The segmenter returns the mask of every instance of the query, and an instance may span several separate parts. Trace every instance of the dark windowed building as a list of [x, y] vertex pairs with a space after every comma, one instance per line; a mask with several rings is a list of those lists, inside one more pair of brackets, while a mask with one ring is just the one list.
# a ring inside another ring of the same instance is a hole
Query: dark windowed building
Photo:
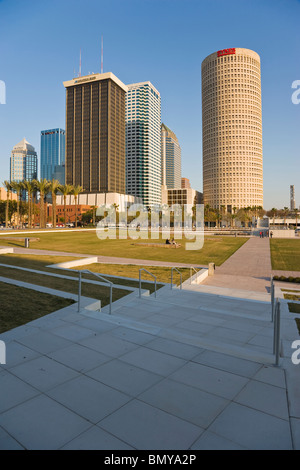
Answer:
[[90, 75], [73, 79], [64, 83], [66, 90], [66, 154], [65, 159], [66, 183], [83, 187], [85, 193], [118, 193], [125, 194], [125, 98], [127, 87], [112, 73]]

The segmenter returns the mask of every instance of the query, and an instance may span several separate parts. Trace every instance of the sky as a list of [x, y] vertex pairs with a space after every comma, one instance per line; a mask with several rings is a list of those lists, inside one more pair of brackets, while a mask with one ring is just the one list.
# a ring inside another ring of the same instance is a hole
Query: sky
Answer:
[[124, 84], [150, 81], [161, 93], [162, 121], [177, 135], [182, 151], [182, 176], [190, 179], [192, 188], [202, 192], [202, 147], [201, 62], [211, 53], [221, 49], [236, 47], [247, 48], [257, 52], [261, 59], [264, 187], [264, 209], [289, 207], [289, 185], [295, 185], [296, 206], [300, 206], [300, 103], [291, 97], [296, 90], [291, 87], [294, 81], [300, 81], [299, 53], [300, 37], [300, 0], [93, 0], [0, 0], [0, 100], [5, 85], [6, 95], [5, 104], [0, 104], [0, 184], [9, 177], [10, 154], [13, 147], [25, 137], [33, 145], [40, 157], [40, 130], [60, 127], [65, 129], [65, 89], [62, 83], [78, 74], [80, 50], [82, 57], [82, 75], [101, 72], [101, 36], [103, 36], [103, 72], [113, 72]]

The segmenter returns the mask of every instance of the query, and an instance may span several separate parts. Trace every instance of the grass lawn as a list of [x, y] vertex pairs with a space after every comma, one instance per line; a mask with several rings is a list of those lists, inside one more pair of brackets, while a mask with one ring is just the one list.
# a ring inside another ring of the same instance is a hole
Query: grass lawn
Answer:
[[19, 287], [1, 282], [0, 283], [1, 312], [0, 315], [0, 333], [2, 333], [9, 330], [48, 314], [72, 304], [73, 300], [38, 292], [30, 289]]
[[[50, 288], [74, 294], [78, 294], [78, 276], [74, 278], [74, 280], [63, 279], [50, 276], [42, 276], [41, 274], [18, 270], [13, 267], [9, 268], [0, 266], [0, 276], [12, 279]], [[99, 300], [101, 300], [101, 305], [104, 306], [108, 304], [110, 291], [109, 287], [97, 285], [82, 283], [81, 295], [84, 296]], [[113, 288], [113, 302], [128, 294], [129, 292], [123, 289]], [[61, 275], [66, 273], [60, 272]]]
[[[9, 268], [0, 266], [0, 276], [6, 277], [76, 294], [78, 293], [78, 274], [71, 270], [65, 271], [46, 267], [49, 265], [72, 260], [78, 258], [50, 256], [6, 254], [0, 256], [0, 263], [12, 266]], [[55, 311], [73, 303], [72, 299], [67, 299], [0, 282], [1, 311], [0, 316], [0, 333], [9, 330]], [[90, 265], [86, 268], [96, 272], [133, 277], [138, 277], [138, 266]], [[101, 300], [101, 306], [109, 304], [109, 287], [82, 283], [82, 295]], [[74, 277], [74, 281], [57, 278], [15, 269], [16, 266], [45, 272], [61, 274]], [[163, 286], [158, 282], [170, 282], [170, 268], [156, 268], [154, 274], [158, 276], [157, 288]], [[122, 280], [117, 278], [106, 278], [115, 283], [138, 288], [138, 281]], [[113, 302], [131, 292], [113, 287]], [[142, 288], [154, 293], [154, 285], [142, 282]], [[83, 278], [96, 280], [96, 278], [83, 274]], [[186, 277], [188, 277], [189, 270], [181, 270], [186, 272]], [[143, 272], [143, 279], [147, 278], [147, 274]], [[174, 275], [174, 284], [176, 280]]]
[[300, 271], [300, 239], [270, 239], [272, 270], [295, 271]]
[[[284, 298], [288, 300], [293, 300], [300, 301], [300, 295], [292, 294], [284, 294]], [[300, 305], [299, 306], [300, 308]]]
[[[96, 264], [76, 267], [65, 271], [58, 269], [46, 267], [52, 264], [56, 264], [73, 260], [79, 258], [66, 257], [31, 255], [7, 254], [0, 256], [0, 263], [8, 265], [21, 267], [63, 275], [71, 276], [78, 279], [78, 274], [73, 271], [86, 269], [101, 274], [107, 274], [115, 276], [119, 276], [138, 279], [137, 281], [127, 280], [116, 277], [107, 277], [108, 280], [116, 284], [138, 288], [139, 269], [144, 266], [129, 265]], [[157, 278], [157, 288], [160, 287], [159, 283], [167, 283], [171, 282], [171, 268], [163, 267], [146, 267], [146, 269], [153, 273]], [[186, 280], [190, 275], [190, 270], [185, 268], [179, 268], [182, 275], [182, 281]], [[155, 290], [152, 284], [142, 282], [142, 288], [150, 290], [151, 293]], [[153, 278], [143, 271], [141, 279], [153, 281]], [[180, 281], [180, 277], [178, 273], [174, 272], [173, 279], [174, 284]], [[82, 278], [97, 280], [95, 276], [84, 274]], [[0, 266], [5, 271], [6, 268]]]
[[[79, 267], [73, 269], [86, 269], [101, 274], [106, 274], [139, 279], [139, 269], [144, 268], [155, 276], [157, 277], [157, 282], [166, 283], [171, 283], [171, 268], [167, 268], [154, 266], [150, 266], [124, 265], [104, 264], [92, 264], [85, 267]], [[179, 268], [179, 270], [182, 275], [182, 282], [183, 282], [190, 277], [190, 269], [188, 268]], [[180, 276], [178, 272], [174, 270], [173, 273], [173, 284], [180, 284]], [[153, 281], [154, 279], [144, 271], [142, 273], [142, 280], [146, 280]], [[122, 280], [122, 285], [133, 285], [134, 287], [138, 287], [138, 283], [133, 283], [129, 281], [125, 284], [126, 280]], [[112, 278], [108, 277], [107, 279], [113, 282], [121, 282], [116, 278]], [[145, 284], [145, 288], [149, 288], [149, 284]], [[191, 274], [194, 275], [194, 270]]]
[[[195, 266], [206, 266], [210, 262], [214, 262], [218, 267], [225, 261], [249, 239], [246, 237], [219, 237], [214, 240], [212, 237], [205, 239], [203, 248], [199, 250], [186, 250], [185, 247], [186, 242], [192, 243], [194, 240], [176, 239], [182, 246], [176, 249], [170, 248], [171, 249], [142, 246], [141, 243], [149, 242], [164, 243], [164, 239], [157, 240], [111, 239], [100, 240], [97, 236], [96, 231], [71, 231], [45, 233], [41, 232], [33, 235], [41, 240], [30, 243], [30, 248], [36, 249], [62, 251], [70, 253], [79, 253], [103, 256], [109, 256], [174, 262], [191, 264]], [[0, 245], [15, 247], [24, 247], [23, 241], [1, 239], [0, 235]], [[18, 238], [17, 234], [14, 238]]]

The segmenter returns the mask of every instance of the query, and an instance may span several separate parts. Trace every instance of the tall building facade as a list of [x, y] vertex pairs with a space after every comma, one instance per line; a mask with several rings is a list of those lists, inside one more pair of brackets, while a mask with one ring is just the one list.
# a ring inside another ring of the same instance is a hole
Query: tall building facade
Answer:
[[296, 209], [295, 194], [295, 190], [294, 185], [290, 185], [290, 210], [293, 211]]
[[144, 205], [148, 207], [152, 205], [161, 203], [161, 99], [160, 94], [150, 82], [142, 82], [128, 85], [128, 90], [126, 94], [126, 190], [127, 194], [133, 195], [142, 199]]
[[168, 189], [181, 188], [181, 149], [177, 138], [173, 131], [170, 130], [166, 125], [162, 123], [161, 128], [161, 149], [162, 171], [162, 186]]
[[181, 188], [191, 188], [190, 184], [190, 180], [188, 178], [182, 177], [181, 180]]
[[218, 51], [206, 57], [202, 63], [202, 115], [203, 137], [203, 181], [204, 203], [216, 208], [224, 207], [229, 212], [234, 208], [240, 208], [250, 206], [263, 206], [263, 168], [262, 135], [261, 82], [260, 59], [259, 55], [251, 50], [240, 48], [232, 48]]
[[95, 74], [73, 79], [64, 83], [66, 91], [66, 183], [83, 187], [85, 193], [106, 193], [113, 192], [125, 194], [125, 96], [127, 88], [115, 75], [110, 73]]
[[10, 161], [10, 182], [14, 181], [19, 182], [25, 180], [30, 181], [37, 178], [38, 166], [38, 161], [37, 154], [34, 147], [24, 138], [23, 140], [13, 147], [11, 154]]
[[66, 183], [65, 182], [65, 130], [59, 128], [46, 130], [41, 131], [41, 149], [40, 172], [41, 179], [45, 179], [49, 180], [56, 179], [62, 184]]

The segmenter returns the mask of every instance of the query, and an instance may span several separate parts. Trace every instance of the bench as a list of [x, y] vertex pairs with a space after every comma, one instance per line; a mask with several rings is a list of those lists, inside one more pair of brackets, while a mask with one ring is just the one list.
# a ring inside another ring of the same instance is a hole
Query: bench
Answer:
[[142, 246], [152, 247], [159, 248], [178, 248], [182, 245], [169, 244], [163, 243], [136, 243], [133, 245]]

